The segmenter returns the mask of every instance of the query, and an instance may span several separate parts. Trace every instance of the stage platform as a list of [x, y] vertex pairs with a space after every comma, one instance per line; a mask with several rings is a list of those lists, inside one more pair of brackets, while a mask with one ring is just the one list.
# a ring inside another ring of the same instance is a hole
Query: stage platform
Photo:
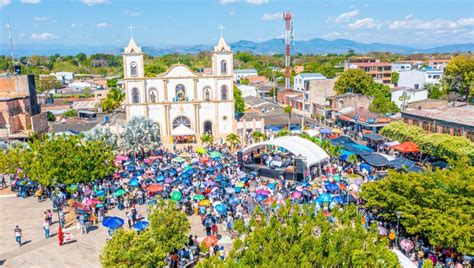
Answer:
[[285, 172], [285, 168], [269, 168], [269, 167], [265, 165], [255, 164], [246, 164], [245, 166], [244, 164], [245, 170], [246, 172], [250, 172], [255, 171], [260, 176], [268, 178], [277, 178], [281, 176], [288, 180], [302, 180], [303, 176], [303, 174], [294, 172], [291, 170], [294, 170], [294, 167], [287, 168]]

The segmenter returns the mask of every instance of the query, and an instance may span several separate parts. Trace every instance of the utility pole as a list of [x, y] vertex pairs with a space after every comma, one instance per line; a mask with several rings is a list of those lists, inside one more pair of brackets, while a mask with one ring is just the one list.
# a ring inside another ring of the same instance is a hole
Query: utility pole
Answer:
[[11, 59], [12, 65], [12, 73], [15, 74], [15, 67], [13, 51], [13, 43], [12, 39], [11, 26], [9, 22], [8, 23], [6, 26], [8, 29], [9, 38], [10, 52]]
[[291, 70], [290, 66], [291, 64], [290, 60], [292, 41], [293, 43], [293, 23], [292, 19], [293, 15], [290, 11], [286, 11], [284, 12], [283, 13], [283, 18], [285, 21], [285, 36], [284, 40], [285, 44], [285, 89], [290, 89], [290, 84]]

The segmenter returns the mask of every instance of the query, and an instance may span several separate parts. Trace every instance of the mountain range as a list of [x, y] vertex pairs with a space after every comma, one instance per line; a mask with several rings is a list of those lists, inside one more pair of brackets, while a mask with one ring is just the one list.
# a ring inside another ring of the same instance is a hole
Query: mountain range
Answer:
[[[450, 53], [474, 51], [474, 43], [448, 45], [429, 48], [419, 48], [401, 45], [377, 43], [361, 43], [345, 39], [328, 40], [317, 38], [309, 40], [304, 40], [294, 41], [292, 53], [311, 54], [347, 53], [351, 48], [355, 53], [362, 54], [373, 52], [388, 52], [404, 54], [427, 53]], [[49, 44], [20, 44], [15, 45], [14, 56], [51, 55], [58, 53], [62, 55], [74, 55], [80, 52], [88, 54], [99, 53], [120, 54], [123, 48], [116, 46], [96, 46]], [[262, 42], [256, 42], [244, 40], [230, 43], [232, 51], [242, 51], [251, 52], [255, 54], [280, 54], [284, 53], [284, 44], [282, 39], [272, 39]], [[143, 46], [143, 51], [148, 54], [155, 56], [173, 53], [195, 53], [212, 50], [212, 45], [197, 45], [193, 46], [175, 46], [163, 48], [148, 46]], [[9, 46], [4, 43], [0, 45], [0, 54], [5, 55], [10, 55]]]

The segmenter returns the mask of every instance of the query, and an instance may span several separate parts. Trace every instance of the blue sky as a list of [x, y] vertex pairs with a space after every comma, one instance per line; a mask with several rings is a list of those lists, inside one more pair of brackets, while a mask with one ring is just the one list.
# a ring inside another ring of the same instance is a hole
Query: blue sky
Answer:
[[281, 36], [284, 28], [284, 23], [279, 14], [284, 10], [289, 10], [294, 13], [295, 39], [305, 40], [317, 37], [328, 39], [344, 38], [366, 43], [375, 42], [411, 45], [419, 47], [426, 47], [449, 44], [474, 42], [474, 0], [393, 0], [361, 1], [323, 0], [0, 0], [0, 15], [2, 26], [0, 30], [1, 43], [7, 43], [8, 34], [5, 26], [9, 21], [12, 26], [14, 43], [57, 43], [71, 45], [104, 45], [125, 46], [130, 38], [129, 24], [135, 25], [134, 36], [139, 45], [162, 47], [180, 45], [210, 44], [216, 42], [219, 36], [218, 27], [221, 23], [225, 27], [224, 36], [228, 42], [243, 40], [262, 41]]

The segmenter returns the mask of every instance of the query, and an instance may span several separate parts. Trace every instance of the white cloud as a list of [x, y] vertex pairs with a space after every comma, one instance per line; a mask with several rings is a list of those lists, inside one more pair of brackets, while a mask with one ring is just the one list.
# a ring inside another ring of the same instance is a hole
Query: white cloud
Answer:
[[348, 28], [351, 30], [364, 29], [369, 29], [378, 28], [379, 26], [379, 25], [375, 23], [375, 21], [371, 18], [365, 18], [357, 20], [355, 22], [348, 25]]
[[81, 0], [82, 3], [87, 5], [91, 6], [99, 4], [108, 4], [112, 1], [110, 0]]
[[263, 20], [275, 20], [282, 19], [282, 13], [266, 13], [260, 18]]
[[237, 13], [235, 9], [231, 9], [229, 12], [229, 16], [233, 16], [237, 15]]
[[11, 4], [11, 0], [0, 0], [0, 8], [8, 5]]
[[330, 32], [332, 33], [324, 34], [323, 37], [325, 39], [333, 39], [338, 38], [342, 36], [342, 34], [338, 32]]
[[400, 20], [391, 21], [388, 26], [389, 29], [394, 30], [410, 29], [425, 30], [451, 29], [455, 29], [465, 27], [474, 26], [474, 18], [461, 18], [456, 21], [452, 21], [443, 19], [423, 20], [416, 18], [412, 15], [407, 15], [404, 19]]
[[26, 36], [26, 34], [24, 33], [20, 33], [19, 35], [19, 39], [24, 39]]
[[99, 28], [107, 28], [111, 26], [111, 25], [106, 22], [99, 22], [101, 23], [97, 23], [96, 27]]
[[141, 14], [141, 13], [129, 10], [125, 10], [124, 13], [125, 14], [131, 16], [140, 16]]
[[46, 32], [44, 33], [34, 33], [31, 35], [31, 39], [36, 40], [42, 41], [46, 40], [50, 40], [58, 38], [59, 37], [51, 33]]
[[359, 15], [359, 10], [354, 10], [352, 11], [340, 14], [335, 20], [336, 23], [340, 23], [347, 22], [352, 18], [358, 15]]
[[41, 3], [41, 0], [20, 0], [21, 3], [30, 4], [37, 4]]
[[269, 3], [269, 0], [219, 0], [219, 4], [222, 5], [230, 4], [234, 3], [238, 3], [242, 2], [255, 5], [261, 5]]

